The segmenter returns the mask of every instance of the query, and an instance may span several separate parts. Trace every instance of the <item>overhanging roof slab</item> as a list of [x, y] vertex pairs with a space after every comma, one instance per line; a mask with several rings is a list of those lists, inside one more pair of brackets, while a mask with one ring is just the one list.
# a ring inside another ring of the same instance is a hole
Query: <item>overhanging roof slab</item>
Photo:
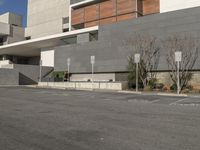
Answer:
[[39, 56], [40, 54], [40, 50], [43, 48], [61, 46], [59, 45], [63, 45], [67, 44], [61, 39], [71, 37], [76, 35], [84, 33], [88, 33], [93, 32], [98, 30], [98, 26], [94, 26], [96, 27], [93, 27], [77, 30], [59, 34], [53, 35], [35, 39], [33, 39], [25, 41], [18, 42], [2, 46], [0, 46], [0, 55], [6, 54], [8, 55], [27, 56]]

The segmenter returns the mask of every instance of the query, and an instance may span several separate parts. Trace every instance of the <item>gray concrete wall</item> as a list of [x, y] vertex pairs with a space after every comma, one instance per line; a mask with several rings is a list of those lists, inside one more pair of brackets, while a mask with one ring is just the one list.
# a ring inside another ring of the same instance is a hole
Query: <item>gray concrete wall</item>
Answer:
[[2, 15], [0, 15], [0, 36], [4, 38], [4, 40], [3, 45], [4, 45], [25, 40], [25, 36], [24, 38], [25, 33], [24, 28], [22, 26], [22, 16], [11, 13], [6, 13]]
[[[96, 57], [95, 72], [105, 72], [127, 72], [127, 57], [133, 52], [130, 45], [124, 45], [124, 41], [130, 37], [133, 37], [139, 34], [153, 35], [163, 40], [169, 36], [178, 34], [185, 35], [190, 35], [196, 38], [200, 38], [200, 7], [197, 8], [195, 8], [184, 10], [180, 10], [178, 11], [152, 15], [143, 17], [137, 19], [131, 20], [109, 25], [100, 26], [99, 33], [99, 40], [95, 42], [90, 42], [73, 45], [60, 46], [55, 49], [55, 71], [61, 71], [66, 70], [67, 67], [65, 62], [68, 57], [72, 58], [71, 59], [71, 73], [87, 73], [91, 72], [90, 56], [95, 55]], [[158, 68], [161, 71], [167, 70], [168, 68], [166, 61], [166, 55], [167, 51], [162, 48], [161, 51], [161, 55]], [[195, 69], [200, 69], [200, 56], [199, 56]]]
[[10, 28], [9, 24], [4, 23], [0, 22], [0, 36], [9, 35], [10, 33]]
[[23, 27], [13, 26], [11, 26], [10, 29], [11, 29], [11, 33], [10, 34], [7, 38], [7, 43], [6, 44], [14, 43], [17, 42], [25, 40], [25, 36], [24, 38], [25, 34], [25, 32]]
[[[5, 68], [0, 68], [0, 85], [24, 85], [37, 84], [37, 83], [39, 79], [39, 66], [27, 65], [21, 65], [15, 64], [13, 65], [7, 65], [7, 67]], [[44, 76], [46, 75], [54, 69], [50, 67], [43, 67], [42, 70], [42, 76]]]
[[[14, 63], [13, 68], [16, 70], [20, 72], [22, 78], [23, 76], [24, 78], [24, 79], [26, 82], [29, 78], [29, 81], [32, 81], [32, 83], [37, 83], [39, 81], [39, 77], [40, 67], [35, 65], [23, 65], [15, 64]], [[53, 68], [51, 67], [42, 67], [42, 76], [44, 76], [48, 73], [52, 71]]]
[[0, 16], [0, 22], [6, 23], [12, 25], [12, 24], [18, 26], [20, 26], [21, 28], [22, 24], [22, 17], [23, 16], [12, 13], [9, 12], [1, 15]]
[[83, 33], [85, 34], [81, 34], [77, 35], [77, 43], [83, 43], [91, 41], [90, 40], [90, 34], [88, 33]]
[[19, 72], [15, 70], [11, 69], [0, 69], [0, 85], [19, 85]]

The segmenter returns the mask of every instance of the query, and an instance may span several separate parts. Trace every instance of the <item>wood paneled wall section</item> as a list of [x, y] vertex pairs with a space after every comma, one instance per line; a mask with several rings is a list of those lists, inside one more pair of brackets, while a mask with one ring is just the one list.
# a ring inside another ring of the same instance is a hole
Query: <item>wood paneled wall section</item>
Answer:
[[108, 17], [110, 18], [102, 19], [101, 19], [99, 24], [102, 25], [113, 23], [117, 21], [117, 18], [115, 17]]
[[116, 1], [118, 0], [110, 0], [100, 3], [100, 19], [102, 19], [110, 17], [116, 16], [116, 11], [117, 13], [116, 8]]
[[143, 0], [143, 15], [147, 15], [157, 13], [161, 12], [160, 11], [160, 0]]
[[138, 10], [138, 15], [141, 16], [143, 15], [143, 0], [138, 0], [137, 5], [138, 5], [137, 12]]
[[100, 19], [99, 18], [100, 13], [99, 12], [99, 5], [97, 4], [93, 5], [92, 5], [85, 7], [85, 13], [84, 18], [85, 22], [89, 22], [92, 21]]
[[137, 14], [135, 13], [131, 13], [129, 14], [128, 14], [117, 16], [117, 21], [122, 21], [136, 18], [137, 16]]
[[[87, 27], [95, 26], [100, 24], [101, 25], [112, 23], [119, 21], [131, 19], [138, 17], [136, 16], [140, 16], [143, 14], [145, 15], [159, 12], [159, 2], [160, 0], [107, 0], [100, 3], [94, 4], [81, 8], [73, 10], [72, 11], [72, 25], [75, 25], [84, 23], [84, 26]], [[137, 1], [138, 7], [137, 9], [136, 7], [136, 1]]]
[[81, 9], [72, 10], [72, 25], [84, 23], [85, 22], [84, 17], [84, 8], [79, 8]]
[[117, 15], [121, 15], [129, 13], [132, 13], [136, 11], [137, 10], [136, 7], [136, 0], [117, 0]]

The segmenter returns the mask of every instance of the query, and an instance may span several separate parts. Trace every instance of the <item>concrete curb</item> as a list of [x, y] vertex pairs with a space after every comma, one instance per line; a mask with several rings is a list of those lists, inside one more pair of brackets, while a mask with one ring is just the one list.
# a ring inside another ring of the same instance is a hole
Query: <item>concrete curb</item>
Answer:
[[161, 96], [176, 97], [200, 97], [200, 96], [194, 96], [185, 94], [181, 94], [169, 93], [161, 93], [147, 92], [143, 92], [129, 91], [118, 91], [118, 93], [124, 93], [131, 94], [146, 95], [154, 95]]
[[141, 95], [142, 93], [143, 92], [130, 91], [116, 91], [119, 93], [123, 93], [132, 94], [136, 94]]
[[149, 92], [145, 92], [137, 91], [139, 92], [133, 91], [129, 91], [123, 90], [117, 91], [119, 90], [105, 90], [97, 89], [99, 90], [95, 89], [91, 89], [75, 88], [77, 89], [73, 88], [69, 88], [55, 87], [49, 86], [47, 87], [43, 86], [39, 86], [35, 85], [37, 86], [20, 86], [23, 87], [28, 87], [35, 88], [48, 89], [69, 90], [85, 91], [98, 92], [98, 91], [101, 92], [99, 91], [110, 92], [114, 92], [126, 94], [144, 95], [164, 96], [168, 97], [166, 96], [171, 97], [191, 97], [200, 98], [200, 94], [199, 96], [195, 95], [194, 97], [194, 95], [180, 94], [179, 95], [175, 93], [159, 93]]
[[186, 94], [181, 94], [167, 93], [157, 93], [158, 96], [165, 96], [178, 97], [188, 97], [188, 95]]

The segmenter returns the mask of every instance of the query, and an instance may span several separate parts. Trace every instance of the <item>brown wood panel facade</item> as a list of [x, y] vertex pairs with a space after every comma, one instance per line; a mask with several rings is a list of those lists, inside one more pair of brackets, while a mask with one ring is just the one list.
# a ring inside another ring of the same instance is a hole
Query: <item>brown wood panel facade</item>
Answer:
[[99, 20], [95, 21], [85, 23], [84, 27], [85, 25], [85, 29], [86, 28], [99, 25]]
[[102, 25], [114, 23], [117, 21], [116, 17], [108, 17], [110, 18], [102, 19], [101, 19], [99, 24]]
[[102, 19], [110, 17], [116, 16], [116, 0], [110, 0], [100, 3], [100, 19]]
[[132, 14], [128, 14], [117, 16], [117, 21], [121, 21], [133, 19], [137, 17], [137, 14], [135, 13], [130, 13]]
[[143, 0], [143, 15], [147, 15], [157, 13], [161, 12], [160, 11], [160, 0]]
[[127, 14], [128, 13], [132, 13], [136, 11], [137, 9], [136, 4], [136, 0], [117, 0], [117, 15]]
[[84, 17], [84, 8], [79, 8], [81, 9], [72, 10], [72, 25], [80, 24], [85, 22]]
[[143, 15], [146, 15], [155, 13], [159, 13], [160, 9], [160, 0], [105, 0], [102, 2], [98, 3], [72, 10], [72, 25], [83, 24], [84, 24], [85, 27], [89, 27], [98, 25], [102, 25], [130, 19], [133, 19]]
[[99, 18], [99, 13], [100, 15], [99, 10], [99, 5], [98, 4], [95, 4], [85, 7], [85, 12], [84, 21], [86, 22], [90, 22], [96, 20], [100, 19]]

